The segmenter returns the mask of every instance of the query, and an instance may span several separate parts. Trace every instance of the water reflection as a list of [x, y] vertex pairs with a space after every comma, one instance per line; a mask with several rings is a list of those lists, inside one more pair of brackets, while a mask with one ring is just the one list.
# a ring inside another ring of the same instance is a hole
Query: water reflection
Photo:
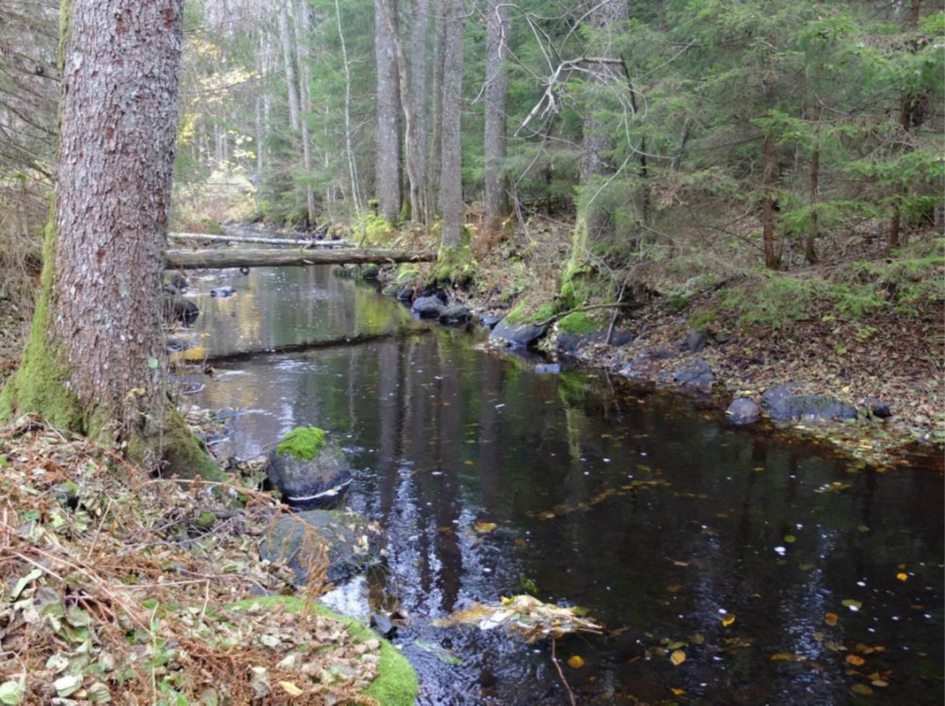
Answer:
[[[725, 426], [684, 399], [582, 374], [535, 375], [524, 362], [477, 351], [469, 335], [443, 329], [424, 337], [287, 356], [271, 356], [223, 367], [196, 401], [208, 407], [256, 410], [234, 420], [230, 453], [253, 456], [295, 424], [316, 424], [342, 437], [358, 473], [349, 499], [355, 509], [380, 520], [389, 535], [390, 582], [405, 610], [415, 618], [402, 639], [406, 653], [422, 673], [424, 703], [566, 704], [547, 646], [529, 647], [491, 632], [433, 628], [428, 621], [470, 603], [522, 592], [522, 577], [535, 582], [541, 600], [582, 605], [611, 632], [601, 638], [568, 638], [557, 645], [561, 657], [580, 654], [587, 666], [566, 673], [580, 703], [656, 703], [755, 704], [940, 703], [942, 667], [942, 476], [906, 468], [887, 474], [854, 470], [827, 452]], [[252, 343], [330, 328], [325, 322], [358, 326], [360, 290], [343, 281], [336, 298], [312, 298], [310, 309], [341, 307], [345, 314], [301, 311], [305, 307], [276, 296], [268, 300], [269, 333], [252, 333]], [[338, 291], [338, 285], [312, 271], [316, 289]], [[371, 326], [402, 325], [403, 314], [396, 311], [386, 323], [379, 314]], [[675, 668], [665, 648], [683, 649], [687, 661]], [[489, 535], [473, 531], [477, 520], [498, 523]], [[282, 306], [301, 328], [281, 328]], [[206, 317], [203, 330], [219, 332], [223, 325]], [[850, 486], [839, 492], [821, 492], [837, 481]], [[863, 603], [858, 612], [842, 605], [847, 598]], [[845, 661], [850, 653], [864, 658], [859, 668]], [[839, 614], [837, 626], [825, 624], [826, 613]], [[850, 691], [853, 686], [875, 692], [866, 697]], [[463, 662], [444, 660], [444, 648]], [[367, 307], [382, 312], [390, 301]]]

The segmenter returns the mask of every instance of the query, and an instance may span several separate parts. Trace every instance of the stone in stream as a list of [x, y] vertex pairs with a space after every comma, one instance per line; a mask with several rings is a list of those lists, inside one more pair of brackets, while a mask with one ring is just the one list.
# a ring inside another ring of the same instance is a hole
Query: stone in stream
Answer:
[[381, 533], [377, 526], [368, 522], [364, 517], [349, 510], [316, 510], [282, 514], [274, 521], [259, 548], [260, 558], [273, 563], [283, 561], [294, 573], [300, 584], [305, 582], [313, 563], [322, 549], [328, 554], [327, 578], [329, 582], [337, 584], [347, 580], [378, 560], [381, 546]]
[[712, 385], [715, 379], [712, 371], [704, 359], [700, 358], [695, 358], [683, 364], [674, 372], [673, 377], [674, 382], [682, 385], [703, 387]]
[[455, 304], [445, 307], [439, 315], [439, 323], [446, 325], [463, 325], [468, 323], [471, 319], [471, 311], [464, 305]]
[[835, 420], [853, 420], [857, 418], [857, 410], [851, 405], [826, 395], [795, 394], [801, 387], [796, 383], [791, 382], [770, 387], [764, 392], [762, 402], [772, 419], [779, 421], [808, 420], [812, 421]]
[[759, 418], [761, 414], [761, 409], [759, 405], [749, 398], [745, 397], [735, 399], [725, 412], [735, 424], [750, 424], [756, 422]]
[[495, 328], [499, 324], [506, 314], [498, 313], [500, 314], [485, 314], [481, 316], [480, 323], [485, 327], [491, 329]]
[[326, 433], [315, 427], [298, 427], [287, 433], [269, 456], [268, 478], [289, 504], [301, 507], [331, 507], [340, 501], [351, 482], [350, 466], [344, 454], [338, 445], [328, 440]]
[[441, 300], [435, 296], [426, 296], [415, 299], [410, 310], [420, 318], [439, 318], [442, 314], [444, 310], [444, 306]]
[[533, 345], [547, 333], [548, 327], [535, 324], [523, 324], [517, 325], [508, 323], [507, 319], [503, 319], [496, 326], [490, 335], [490, 339], [501, 341], [513, 348], [527, 348]]
[[165, 293], [173, 295], [181, 294], [185, 292], [189, 285], [187, 279], [179, 273], [173, 273], [167, 280], [164, 286]]
[[227, 298], [235, 294], [236, 290], [231, 286], [222, 286], [215, 288], [211, 289], [210, 293], [211, 297], [216, 298]]
[[168, 323], [180, 323], [186, 326], [192, 325], [196, 320], [199, 315], [199, 309], [195, 303], [182, 297], [172, 297], [166, 296], [163, 301], [163, 305], [165, 318]]

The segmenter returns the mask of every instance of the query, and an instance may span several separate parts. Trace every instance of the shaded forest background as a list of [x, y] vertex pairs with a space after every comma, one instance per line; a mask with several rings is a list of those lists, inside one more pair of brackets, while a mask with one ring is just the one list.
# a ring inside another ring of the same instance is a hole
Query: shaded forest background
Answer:
[[[187, 3], [173, 230], [213, 232], [223, 222], [252, 220], [301, 230], [350, 234], [363, 243], [435, 242], [451, 225], [444, 211], [454, 166], [461, 178], [460, 216], [484, 270], [492, 257], [505, 268], [498, 283], [482, 278], [508, 301], [538, 315], [590, 300], [612, 301], [644, 292], [663, 294], [683, 310], [691, 298], [736, 277], [749, 283], [730, 293], [729, 303], [748, 322], [779, 326], [809, 315], [805, 301], [829, 301], [841, 314], [859, 317], [891, 308], [910, 313], [942, 301], [941, 240], [930, 235], [942, 227], [945, 16], [935, 4], [919, 0], [830, 2], [815, 0], [671, 0], [667, 2], [433, 2], [429, 0], [197, 0]], [[0, 227], [4, 236], [2, 295], [28, 305], [31, 278], [38, 270], [39, 240], [55, 179], [58, 13], [56, 2], [0, 2], [0, 161]], [[594, 284], [575, 293], [573, 274], [594, 272]]]

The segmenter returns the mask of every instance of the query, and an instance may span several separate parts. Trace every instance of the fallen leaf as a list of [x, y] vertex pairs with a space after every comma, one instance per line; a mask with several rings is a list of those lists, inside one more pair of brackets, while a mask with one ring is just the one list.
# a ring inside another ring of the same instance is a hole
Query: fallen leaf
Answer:
[[568, 666], [574, 669], [579, 669], [583, 667], [585, 663], [582, 657], [578, 655], [575, 655], [570, 657], [567, 661]]
[[865, 664], [865, 660], [861, 657], [855, 654], [851, 654], [846, 657], [846, 662], [854, 666], [861, 666]]
[[777, 653], [772, 655], [770, 659], [772, 661], [799, 661], [803, 659], [802, 656], [791, 653]]
[[856, 684], [851, 687], [851, 691], [858, 694], [867, 695], [874, 693], [872, 689], [868, 686], [864, 684]]
[[722, 623], [723, 627], [729, 627], [734, 623], [736, 619], [734, 615], [727, 615], [722, 618]]
[[824, 620], [825, 624], [832, 627], [837, 625], [839, 621], [839, 617], [837, 613], [827, 612], [825, 615]]
[[499, 526], [495, 523], [489, 522], [476, 522], [474, 525], [475, 532], [480, 533], [488, 533], [493, 531]]
[[842, 601], [842, 606], [846, 607], [855, 612], [860, 610], [862, 607], [862, 602], [852, 599], [846, 599]]
[[286, 681], [281, 681], [280, 685], [285, 692], [291, 696], [299, 696], [303, 694], [303, 690], [298, 687], [294, 683]]
[[673, 695], [678, 696], [682, 696], [688, 693], [686, 690], [679, 688], [672, 688], [671, 686], [670, 690]]
[[899, 580], [904, 582], [908, 580], [908, 575], [903, 572], [899, 572], [901, 573], [897, 573], [896, 578]]
[[797, 537], [793, 535], [786, 535], [783, 539], [783, 541], [789, 544], [793, 544], [797, 541]]
[[876, 679], [871, 681], [872, 685], [880, 688], [884, 688], [889, 686], [889, 682], [880, 679]]
[[670, 656], [670, 660], [674, 666], [678, 666], [686, 661], [686, 654], [681, 650], [674, 650]]

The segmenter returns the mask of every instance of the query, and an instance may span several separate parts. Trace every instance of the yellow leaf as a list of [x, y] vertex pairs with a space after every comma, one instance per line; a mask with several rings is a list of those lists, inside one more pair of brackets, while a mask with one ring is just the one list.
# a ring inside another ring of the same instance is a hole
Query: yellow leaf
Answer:
[[851, 654], [846, 657], [846, 661], [850, 664], [854, 666], [861, 666], [865, 664], [865, 660], [861, 657], [857, 655]]
[[884, 688], [890, 685], [887, 681], [879, 679], [877, 679], [872, 681], [871, 682], [872, 685], [880, 688]]
[[868, 686], [864, 684], [856, 684], [851, 687], [851, 689], [853, 692], [864, 695], [868, 695], [874, 693], [872, 689]]
[[679, 688], [670, 688], [671, 691], [673, 695], [678, 696], [682, 696], [688, 693], [686, 690]]
[[839, 621], [839, 617], [837, 613], [827, 612], [825, 615], [824, 622], [829, 626], [836, 626]]
[[676, 650], [671, 653], [670, 660], [674, 666], [678, 666], [686, 661], [686, 654], [681, 650]]
[[899, 572], [901, 573], [897, 573], [896, 578], [904, 582], [908, 580], [908, 575], [903, 572]]
[[727, 615], [722, 618], [722, 623], [723, 627], [729, 627], [734, 623], [736, 619], [734, 615]]
[[303, 690], [296, 686], [293, 682], [281, 681], [280, 685], [285, 692], [291, 696], [299, 696], [303, 694]]
[[795, 654], [789, 653], [778, 653], [771, 656], [771, 661], [799, 661], [804, 658]]
[[570, 657], [567, 661], [568, 666], [574, 669], [579, 669], [583, 667], [585, 663], [582, 657], [575, 655]]
[[474, 525], [475, 532], [480, 533], [487, 533], [491, 532], [497, 528], [497, 524], [489, 522], [476, 522]]

